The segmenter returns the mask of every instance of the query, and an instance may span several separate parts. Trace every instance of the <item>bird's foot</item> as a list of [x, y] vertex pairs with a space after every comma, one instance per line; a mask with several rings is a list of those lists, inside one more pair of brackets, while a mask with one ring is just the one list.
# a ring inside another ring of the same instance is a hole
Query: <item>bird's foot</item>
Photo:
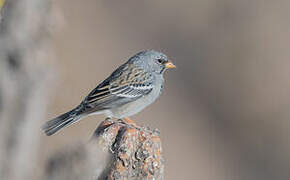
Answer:
[[106, 117], [104, 121], [101, 123], [104, 123], [104, 125], [108, 125], [111, 124], [116, 123], [116, 121], [109, 117]]
[[127, 117], [125, 119], [124, 117], [124, 122], [128, 123], [126, 124], [134, 125], [135, 127], [136, 124], [133, 120]]
[[106, 117], [105, 120], [108, 121], [113, 119], [110, 117]]
[[141, 127], [137, 125], [134, 121], [127, 117], [123, 119], [119, 119], [120, 122], [121, 120], [121, 122], [129, 125], [135, 128], [139, 128]]

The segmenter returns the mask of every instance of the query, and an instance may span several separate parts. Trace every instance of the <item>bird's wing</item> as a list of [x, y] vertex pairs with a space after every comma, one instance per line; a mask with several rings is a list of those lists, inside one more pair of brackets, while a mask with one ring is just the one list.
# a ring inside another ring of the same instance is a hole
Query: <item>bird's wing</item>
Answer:
[[96, 110], [111, 109], [109, 108], [115, 107], [134, 101], [139, 98], [146, 95], [152, 91], [154, 78], [152, 74], [144, 71], [140, 68], [138, 68], [133, 64], [124, 64], [111, 74], [111, 76], [109, 77], [98, 86], [87, 96], [83, 102], [83, 104]]

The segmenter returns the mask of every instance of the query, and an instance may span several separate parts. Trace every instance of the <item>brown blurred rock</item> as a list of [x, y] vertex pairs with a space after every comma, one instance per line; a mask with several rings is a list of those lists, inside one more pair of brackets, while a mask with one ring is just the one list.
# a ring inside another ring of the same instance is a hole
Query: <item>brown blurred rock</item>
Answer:
[[49, 161], [47, 171], [47, 179], [89, 179], [96, 179], [121, 180], [126, 179], [153, 180], [162, 180], [164, 175], [164, 161], [162, 153], [161, 142], [158, 131], [143, 127], [140, 127], [125, 123], [121, 121], [113, 121], [108, 119], [103, 121], [96, 130], [90, 142], [84, 146], [81, 145], [61, 153], [55, 156]]

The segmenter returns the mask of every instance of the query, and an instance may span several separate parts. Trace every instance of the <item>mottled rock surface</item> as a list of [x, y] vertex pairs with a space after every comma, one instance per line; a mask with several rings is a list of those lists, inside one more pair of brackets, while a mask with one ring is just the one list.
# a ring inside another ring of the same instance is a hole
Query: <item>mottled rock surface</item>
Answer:
[[156, 130], [150, 130], [149, 128], [139, 127], [133, 126], [120, 121], [116, 122], [109, 120], [105, 120], [97, 129], [94, 134], [93, 141], [96, 141], [106, 149], [109, 149], [113, 155], [114, 161], [109, 172], [107, 176], [109, 180], [110, 179], [118, 180], [125, 179], [163, 179], [164, 165], [164, 160], [162, 155], [161, 140], [159, 136], [159, 132]]
[[[127, 179], [150, 180], [162, 180], [164, 175], [164, 161], [162, 152], [161, 141], [158, 130], [151, 130], [150, 128], [140, 127], [133, 124], [128, 124], [122, 121], [114, 121], [107, 119], [100, 124], [89, 143], [85, 145], [80, 145], [60, 153], [55, 156], [49, 161], [47, 171], [47, 179], [80, 179], [94, 179], [101, 180], [105, 179], [110, 180], [123, 180]], [[76, 168], [79, 171], [75, 171]]]

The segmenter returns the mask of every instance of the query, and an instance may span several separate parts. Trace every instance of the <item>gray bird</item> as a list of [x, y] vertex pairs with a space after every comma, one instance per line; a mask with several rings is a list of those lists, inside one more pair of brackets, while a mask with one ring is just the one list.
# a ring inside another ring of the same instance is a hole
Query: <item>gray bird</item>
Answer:
[[98, 114], [104, 114], [109, 118], [113, 118], [124, 119], [128, 122], [132, 122], [128, 117], [133, 115], [139, 112], [152, 103], [158, 98], [162, 90], [164, 82], [163, 75], [166, 69], [175, 68], [174, 64], [170, 62], [165, 54], [152, 50], [147, 50], [138, 53], [117, 69], [106, 79], [101, 83], [92, 91], [89, 94], [81, 103], [81, 104], [72, 110], [57, 117], [45, 123], [42, 128], [46, 135], [50, 136], [61, 129], [70, 125], [89, 115]]

